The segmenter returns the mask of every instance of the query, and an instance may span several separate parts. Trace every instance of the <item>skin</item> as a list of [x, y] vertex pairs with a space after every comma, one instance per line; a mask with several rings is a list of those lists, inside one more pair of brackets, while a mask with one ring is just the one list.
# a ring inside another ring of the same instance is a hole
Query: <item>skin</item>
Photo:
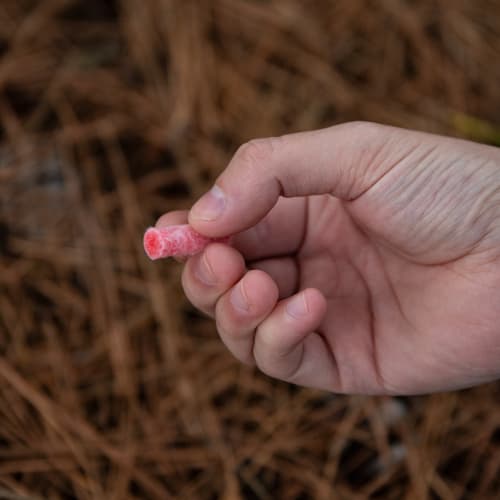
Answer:
[[[342, 393], [381, 394], [419, 394], [463, 388], [500, 378], [500, 151], [495, 148], [460, 140], [358, 121], [315, 131], [252, 141], [242, 146], [216, 181], [215, 198], [220, 201], [220, 189], [224, 194], [224, 209], [218, 217], [206, 209], [211, 194], [204, 195], [188, 212], [171, 212], [161, 217], [156, 226], [189, 222], [198, 232], [214, 238], [234, 234], [233, 247], [216, 243], [186, 261], [181, 282], [191, 304], [215, 319], [221, 339], [238, 360], [255, 365], [266, 374], [296, 384]], [[292, 302], [303, 306], [302, 314], [288, 308]]]

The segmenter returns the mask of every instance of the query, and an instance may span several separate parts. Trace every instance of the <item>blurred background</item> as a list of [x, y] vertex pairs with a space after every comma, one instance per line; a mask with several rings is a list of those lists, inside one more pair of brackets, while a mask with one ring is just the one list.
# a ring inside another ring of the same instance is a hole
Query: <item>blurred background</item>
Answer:
[[453, 393], [407, 398], [347, 397], [299, 388], [272, 380], [236, 362], [219, 341], [213, 323], [194, 310], [184, 298], [180, 285], [181, 265], [175, 262], [150, 262], [142, 251], [142, 231], [164, 212], [189, 206], [206, 190], [240, 144], [252, 138], [321, 127], [351, 120], [369, 120], [500, 145], [500, 2], [496, 0], [0, 0], [0, 498], [17, 499], [369, 499], [492, 499], [500, 497], [500, 392], [498, 383]]

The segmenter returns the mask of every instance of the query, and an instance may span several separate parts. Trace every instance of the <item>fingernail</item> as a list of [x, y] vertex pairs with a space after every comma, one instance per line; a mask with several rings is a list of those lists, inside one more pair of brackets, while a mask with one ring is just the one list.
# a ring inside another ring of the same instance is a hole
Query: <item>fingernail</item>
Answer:
[[290, 302], [288, 302], [285, 309], [288, 314], [296, 319], [305, 316], [309, 311], [304, 291], [297, 296], [293, 298]]
[[218, 186], [214, 185], [211, 190], [200, 198], [191, 209], [191, 215], [196, 219], [211, 221], [219, 217], [223, 211], [226, 205], [226, 197], [223, 191]]
[[214, 285], [216, 282], [216, 278], [212, 268], [208, 260], [205, 251], [199, 260], [198, 264], [196, 266], [194, 271], [198, 279], [207, 285]]
[[249, 311], [249, 305], [244, 288], [242, 280], [238, 285], [233, 288], [230, 295], [230, 301], [235, 308], [239, 310], [245, 311]]

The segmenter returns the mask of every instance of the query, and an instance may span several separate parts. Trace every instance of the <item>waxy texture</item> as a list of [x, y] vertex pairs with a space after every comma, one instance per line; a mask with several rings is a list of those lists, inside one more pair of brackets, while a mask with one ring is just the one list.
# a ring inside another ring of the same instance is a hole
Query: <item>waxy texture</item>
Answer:
[[170, 257], [186, 257], [194, 255], [202, 251], [210, 242], [219, 242], [226, 243], [229, 241], [229, 237], [215, 239], [206, 237], [197, 232], [188, 224], [174, 225], [161, 228], [148, 228], [145, 233], [143, 241], [146, 254], [153, 260]]

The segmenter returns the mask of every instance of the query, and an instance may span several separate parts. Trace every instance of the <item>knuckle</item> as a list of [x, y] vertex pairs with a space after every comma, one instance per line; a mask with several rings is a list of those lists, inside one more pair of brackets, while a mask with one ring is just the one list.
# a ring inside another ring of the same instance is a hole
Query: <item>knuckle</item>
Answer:
[[227, 293], [221, 297], [214, 306], [215, 320], [215, 325], [218, 332], [222, 339], [235, 339], [239, 337], [238, 332], [238, 325], [230, 313], [229, 299], [228, 299]]
[[382, 127], [383, 126], [374, 122], [358, 120], [358, 121], [347, 122], [344, 126], [349, 129], [349, 131], [355, 134], [363, 136], [367, 136], [369, 137], [375, 134], [379, 134]]
[[222, 339], [227, 339], [232, 337], [232, 336], [224, 323], [225, 323], [222, 317], [222, 315], [218, 309], [219, 308], [216, 308], [215, 315], [215, 323], [216, 329], [219, 335]]
[[181, 276], [181, 283], [184, 293], [191, 304], [196, 308], [210, 317], [213, 317], [214, 307], [215, 307], [214, 300], [211, 294], [207, 293], [206, 291], [202, 291], [192, 275], [192, 271], [188, 266], [189, 262], [185, 266]]
[[[241, 335], [238, 330], [229, 324], [230, 323], [219, 306], [217, 305], [215, 315], [215, 324], [218, 335], [227, 348], [237, 360], [252, 367], [255, 363], [251, 350], [252, 338], [251, 340], [252, 333], [245, 335]], [[246, 346], [242, 340], [247, 341], [248, 345]]]
[[283, 139], [279, 137], [272, 137], [270, 138], [265, 138], [253, 139], [240, 146], [235, 156], [236, 161], [242, 162], [251, 168], [256, 168], [270, 160], [274, 152]]
[[288, 380], [288, 378], [295, 370], [294, 366], [290, 367], [289, 358], [288, 353], [283, 351], [282, 347], [275, 342], [272, 335], [263, 335], [261, 329], [258, 329], [259, 342], [259, 346], [255, 345], [254, 348], [254, 356], [258, 369], [263, 373], [271, 377], [283, 380]]
[[258, 359], [256, 364], [258, 369], [267, 376], [285, 381], [289, 381], [295, 370], [295, 367], [290, 367], [286, 365], [286, 360], [282, 359], [277, 359], [271, 357], [264, 359]]
[[272, 236], [272, 228], [270, 223], [269, 218], [265, 218], [259, 222], [253, 229], [255, 236], [256, 241], [261, 242], [268, 242]]
[[339, 173], [339, 193], [342, 198], [348, 200], [354, 200], [366, 191], [380, 176], [381, 169], [380, 162], [383, 162], [384, 156], [384, 150], [391, 128], [373, 122], [363, 121], [354, 121], [341, 125], [344, 129], [347, 137], [355, 139], [357, 143], [357, 148], [354, 154], [342, 158], [343, 167]]
[[261, 372], [270, 377], [278, 379], [283, 379], [282, 370], [269, 360], [259, 360], [257, 363], [257, 367]]
[[265, 139], [254, 139], [242, 145], [238, 150], [236, 154], [236, 160], [244, 164], [248, 167], [253, 168], [257, 167], [261, 162], [266, 160], [271, 153], [268, 147]]

